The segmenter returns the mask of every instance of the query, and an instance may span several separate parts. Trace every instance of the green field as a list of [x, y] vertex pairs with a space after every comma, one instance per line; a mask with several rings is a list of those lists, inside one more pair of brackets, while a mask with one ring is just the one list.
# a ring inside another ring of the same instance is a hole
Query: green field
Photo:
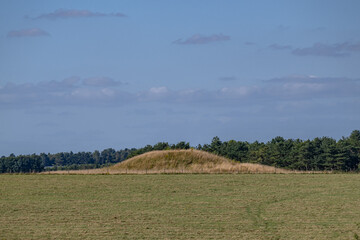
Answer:
[[0, 239], [47, 239], [51, 238], [62, 239], [169, 239], [358, 239], [360, 235], [360, 175], [352, 174], [211, 174], [163, 175], [0, 175]]

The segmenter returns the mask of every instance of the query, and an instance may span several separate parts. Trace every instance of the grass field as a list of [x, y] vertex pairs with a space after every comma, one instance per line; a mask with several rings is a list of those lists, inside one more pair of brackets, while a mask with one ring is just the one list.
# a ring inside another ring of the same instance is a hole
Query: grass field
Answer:
[[176, 239], [358, 239], [360, 235], [360, 175], [352, 174], [195, 174], [160, 174], [158, 175], [0, 175], [0, 239]]

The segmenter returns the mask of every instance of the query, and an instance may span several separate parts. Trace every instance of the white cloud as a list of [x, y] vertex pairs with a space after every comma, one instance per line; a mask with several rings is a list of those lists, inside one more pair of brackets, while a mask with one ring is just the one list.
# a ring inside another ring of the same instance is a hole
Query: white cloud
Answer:
[[225, 35], [221, 34], [214, 34], [209, 36], [199, 35], [201, 34], [196, 34], [184, 40], [183, 39], [179, 39], [173, 42], [175, 44], [187, 45], [191, 45], [195, 44], [195, 45], [212, 43], [215, 42], [226, 41], [230, 40], [230, 36]]
[[165, 87], [154, 87], [150, 88], [149, 92], [152, 94], [159, 94], [168, 93], [168, 89]]
[[115, 91], [111, 89], [107, 88], [95, 89], [84, 88], [80, 88], [71, 92], [71, 96], [75, 97], [79, 99], [89, 99], [91, 100], [98, 99], [96, 100], [107, 99], [115, 96]]
[[83, 84], [87, 86], [116, 86], [121, 84], [121, 82], [115, 80], [107, 77], [97, 77], [93, 78], [87, 78], [82, 81]]
[[351, 55], [353, 53], [360, 52], [360, 42], [353, 43], [349, 42], [345, 42], [332, 44], [329, 44], [318, 42], [311, 45], [313, 46], [300, 48], [300, 47], [296, 48], [290, 45], [273, 44], [269, 46], [270, 49], [277, 50], [291, 50], [292, 55], [303, 56], [311, 56], [334, 57], [343, 57]]
[[273, 44], [268, 47], [275, 50], [291, 50], [293, 47], [289, 45]]
[[225, 96], [223, 97], [232, 96], [242, 97], [247, 95], [251, 93], [255, 88], [256, 87], [252, 87], [240, 86], [242, 87], [230, 88], [223, 88], [219, 91]]
[[49, 13], [45, 13], [33, 18], [29, 17], [26, 17], [34, 20], [41, 19], [55, 20], [59, 19], [80, 18], [101, 17], [126, 17], [126, 15], [122, 13], [118, 12], [114, 13], [109, 13], [93, 12], [88, 10], [68, 9], [58, 9], [53, 12]]
[[114, 97], [116, 93], [113, 89], [107, 88], [103, 88], [101, 91], [103, 94], [109, 97]]
[[7, 35], [8, 38], [12, 38], [17, 37], [15, 38], [26, 37], [38, 37], [45, 36], [49, 36], [51, 35], [47, 32], [38, 28], [29, 28], [31, 29], [27, 29], [12, 31], [10, 31]]

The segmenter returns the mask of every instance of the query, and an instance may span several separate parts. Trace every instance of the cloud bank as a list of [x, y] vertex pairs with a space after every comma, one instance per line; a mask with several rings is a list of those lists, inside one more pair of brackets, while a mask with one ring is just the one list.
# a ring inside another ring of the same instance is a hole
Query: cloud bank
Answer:
[[291, 50], [293, 47], [289, 45], [273, 44], [268, 47], [274, 50]]
[[201, 34], [196, 34], [184, 40], [183, 39], [179, 39], [173, 42], [174, 44], [187, 45], [194, 45], [207, 44], [215, 42], [227, 41], [230, 40], [230, 36], [228, 36], [221, 34], [214, 34], [209, 36], [199, 35]]
[[269, 46], [270, 49], [275, 50], [291, 50], [292, 55], [301, 56], [311, 56], [334, 57], [344, 57], [349, 56], [354, 53], [360, 52], [360, 42], [354, 43], [346, 42], [331, 44], [327, 44], [318, 42], [318, 43], [313, 44], [313, 46], [301, 48], [297, 47], [297, 48], [290, 45], [273, 44]]
[[49, 13], [45, 13], [35, 17], [26, 17], [35, 20], [41, 19], [54, 20], [60, 19], [81, 18], [104, 17], [126, 17], [126, 15], [122, 13], [119, 12], [115, 13], [108, 13], [94, 12], [87, 10], [67, 9], [58, 9], [53, 12]]
[[340, 57], [349, 56], [351, 53], [360, 52], [360, 42], [358, 43], [354, 43], [345, 42], [341, 43], [333, 44], [315, 43], [313, 46], [305, 48], [297, 48], [292, 51], [293, 55], [304, 56], [315, 56], [336, 57]]
[[47, 32], [38, 28], [32, 28], [28, 29], [25, 29], [21, 30], [13, 31], [8, 32], [7, 36], [8, 38], [21, 37], [38, 37], [45, 36], [49, 36], [51, 35]]
[[339, 99], [354, 99], [360, 102], [360, 79], [338, 78], [323, 78], [312, 76], [291, 76], [281, 78], [271, 79], [252, 85], [222, 88], [217, 90], [194, 89], [172, 90], [165, 86], [153, 87], [145, 91], [133, 92], [129, 92], [122, 90], [121, 83], [110, 78], [88, 78], [82, 79], [74, 77], [58, 81], [41, 82], [36, 84], [27, 83], [21, 84], [17, 84], [9, 83], [0, 87], [0, 108], [13, 107], [24, 107], [42, 105], [105, 105], [116, 106], [126, 104], [135, 104], [145, 102], [153, 102], [165, 104], [195, 104], [206, 105], [213, 104], [223, 106], [235, 106], [259, 104], [267, 104], [270, 102], [280, 103], [292, 101], [304, 101], [316, 99], [334, 100]]

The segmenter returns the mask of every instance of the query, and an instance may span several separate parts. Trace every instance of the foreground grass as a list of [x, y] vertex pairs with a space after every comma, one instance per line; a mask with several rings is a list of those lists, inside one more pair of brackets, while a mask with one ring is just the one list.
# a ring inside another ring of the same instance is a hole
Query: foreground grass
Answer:
[[0, 175], [0, 239], [80, 239], [195, 239], [356, 239], [360, 234], [360, 175], [350, 174], [289, 174], [285, 175], [265, 174], [256, 174], [188, 175], [183, 175]]

